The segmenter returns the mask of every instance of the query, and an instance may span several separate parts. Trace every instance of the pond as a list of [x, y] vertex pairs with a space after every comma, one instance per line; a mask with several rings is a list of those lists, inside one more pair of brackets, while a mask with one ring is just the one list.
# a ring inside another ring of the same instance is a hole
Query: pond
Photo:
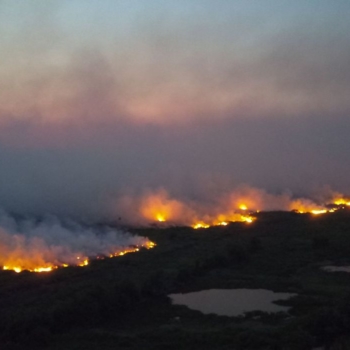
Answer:
[[273, 312], [288, 311], [289, 307], [277, 305], [273, 301], [280, 300], [285, 300], [297, 294], [289, 293], [275, 293], [269, 290], [259, 289], [211, 289], [197, 292], [182, 294], [170, 294], [169, 296], [172, 300], [173, 304], [180, 305], [184, 305], [194, 310], [200, 311], [205, 314], [213, 313], [218, 315], [227, 316], [237, 316], [247, 312], [254, 311]]

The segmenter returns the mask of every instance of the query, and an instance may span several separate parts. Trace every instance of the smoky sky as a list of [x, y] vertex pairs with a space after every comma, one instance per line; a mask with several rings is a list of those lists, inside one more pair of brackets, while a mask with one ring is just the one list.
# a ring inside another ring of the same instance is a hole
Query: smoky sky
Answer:
[[[43, 212], [65, 215], [101, 215], [110, 211], [109, 204], [112, 199], [126, 193], [140, 193], [145, 189], [166, 188], [173, 196], [198, 200], [233, 190], [237, 185], [246, 184], [265, 189], [273, 194], [289, 190], [298, 195], [308, 195], [325, 185], [346, 193], [349, 185], [348, 175], [350, 168], [348, 158], [350, 122], [347, 117], [335, 117], [324, 119], [314, 117], [282, 120], [274, 119], [254, 120], [240, 119], [217, 122], [213, 121], [169, 128], [165, 126], [140, 126], [120, 125], [114, 129], [95, 129], [93, 135], [71, 147], [45, 147], [33, 148], [3, 146], [1, 150], [0, 195], [3, 206], [9, 210], [38, 213]], [[16, 136], [24, 135], [22, 130]]]
[[350, 102], [350, 25], [346, 15], [350, 9], [348, 1], [223, 1], [165, 1], [60, 1], [27, 1], [17, 2], [2, 0], [0, 7], [0, 206], [9, 211], [95, 217], [112, 215], [111, 203], [124, 193], [140, 193], [148, 189], [164, 188], [176, 197], [202, 200], [229, 191], [242, 184], [262, 188], [274, 194], [288, 190], [298, 195], [309, 195], [327, 186], [349, 194]]

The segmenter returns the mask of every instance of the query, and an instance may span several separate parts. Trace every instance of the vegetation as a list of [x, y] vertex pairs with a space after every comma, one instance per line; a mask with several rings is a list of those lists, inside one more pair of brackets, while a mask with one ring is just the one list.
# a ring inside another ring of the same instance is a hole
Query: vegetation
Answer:
[[[62, 268], [46, 274], [24, 273], [17, 274], [11, 271], [0, 271], [0, 337], [1, 349], [45, 349], [49, 350], [70, 349], [195, 349], [247, 349], [299, 350], [322, 346], [333, 350], [350, 348], [350, 339], [347, 334], [350, 327], [350, 275], [343, 272], [329, 273], [320, 268], [326, 265], [350, 265], [350, 212], [345, 209], [337, 212], [317, 216], [282, 212], [259, 213], [256, 221], [251, 224], [241, 223], [232, 223], [227, 226], [196, 230], [185, 227], [135, 229], [131, 231], [148, 237], [157, 244], [157, 248], [110, 259], [93, 261], [89, 266]], [[201, 290], [212, 288], [264, 288], [282, 292], [291, 292], [299, 295], [282, 303], [291, 307], [290, 314], [284, 313], [271, 314], [262, 312], [253, 312], [237, 317], [206, 315], [182, 306], [172, 305], [167, 295], [171, 293]]]

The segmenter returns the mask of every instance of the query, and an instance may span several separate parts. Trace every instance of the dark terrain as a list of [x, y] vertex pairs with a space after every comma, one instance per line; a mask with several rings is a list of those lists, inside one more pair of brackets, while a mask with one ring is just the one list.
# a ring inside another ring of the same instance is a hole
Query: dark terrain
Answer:
[[[322, 346], [328, 349], [350, 349], [350, 274], [342, 272], [331, 273], [323, 271], [321, 267], [327, 265], [350, 265], [350, 210], [342, 209], [335, 212], [317, 216], [287, 212], [267, 212], [257, 214], [257, 220], [251, 224], [241, 223], [232, 223], [227, 226], [196, 230], [186, 227], [132, 229], [131, 232], [148, 237], [158, 245], [154, 249], [146, 250], [116, 258], [94, 261], [87, 267], [71, 267], [40, 274], [25, 272], [19, 274], [9, 271], [0, 271], [0, 348], [6, 350], [45, 349], [49, 350], [152, 349], [235, 349], [239, 350], [258, 349], [286, 350], [291, 349], [309, 349]], [[272, 314], [260, 312], [252, 312], [239, 317], [205, 315], [182, 306], [172, 305], [167, 295], [171, 293], [193, 291], [213, 288], [264, 288], [276, 291], [297, 293], [299, 295], [283, 303], [291, 307], [289, 314], [283, 313]]]

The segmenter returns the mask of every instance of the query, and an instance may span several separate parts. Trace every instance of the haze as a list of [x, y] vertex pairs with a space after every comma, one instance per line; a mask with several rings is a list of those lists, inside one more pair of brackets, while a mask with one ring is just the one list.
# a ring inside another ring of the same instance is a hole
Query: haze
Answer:
[[201, 201], [240, 188], [243, 184], [277, 194], [288, 192], [296, 196], [309, 196], [331, 189], [349, 194], [350, 104], [350, 23], [348, 19], [350, 3], [342, 0], [274, 1], [139, 0], [101, 1], [0, 0], [0, 206], [6, 210], [23, 213], [67, 215], [79, 217], [119, 217], [114, 204], [127, 195], [137, 196], [148, 191], [164, 189], [173, 197]]

